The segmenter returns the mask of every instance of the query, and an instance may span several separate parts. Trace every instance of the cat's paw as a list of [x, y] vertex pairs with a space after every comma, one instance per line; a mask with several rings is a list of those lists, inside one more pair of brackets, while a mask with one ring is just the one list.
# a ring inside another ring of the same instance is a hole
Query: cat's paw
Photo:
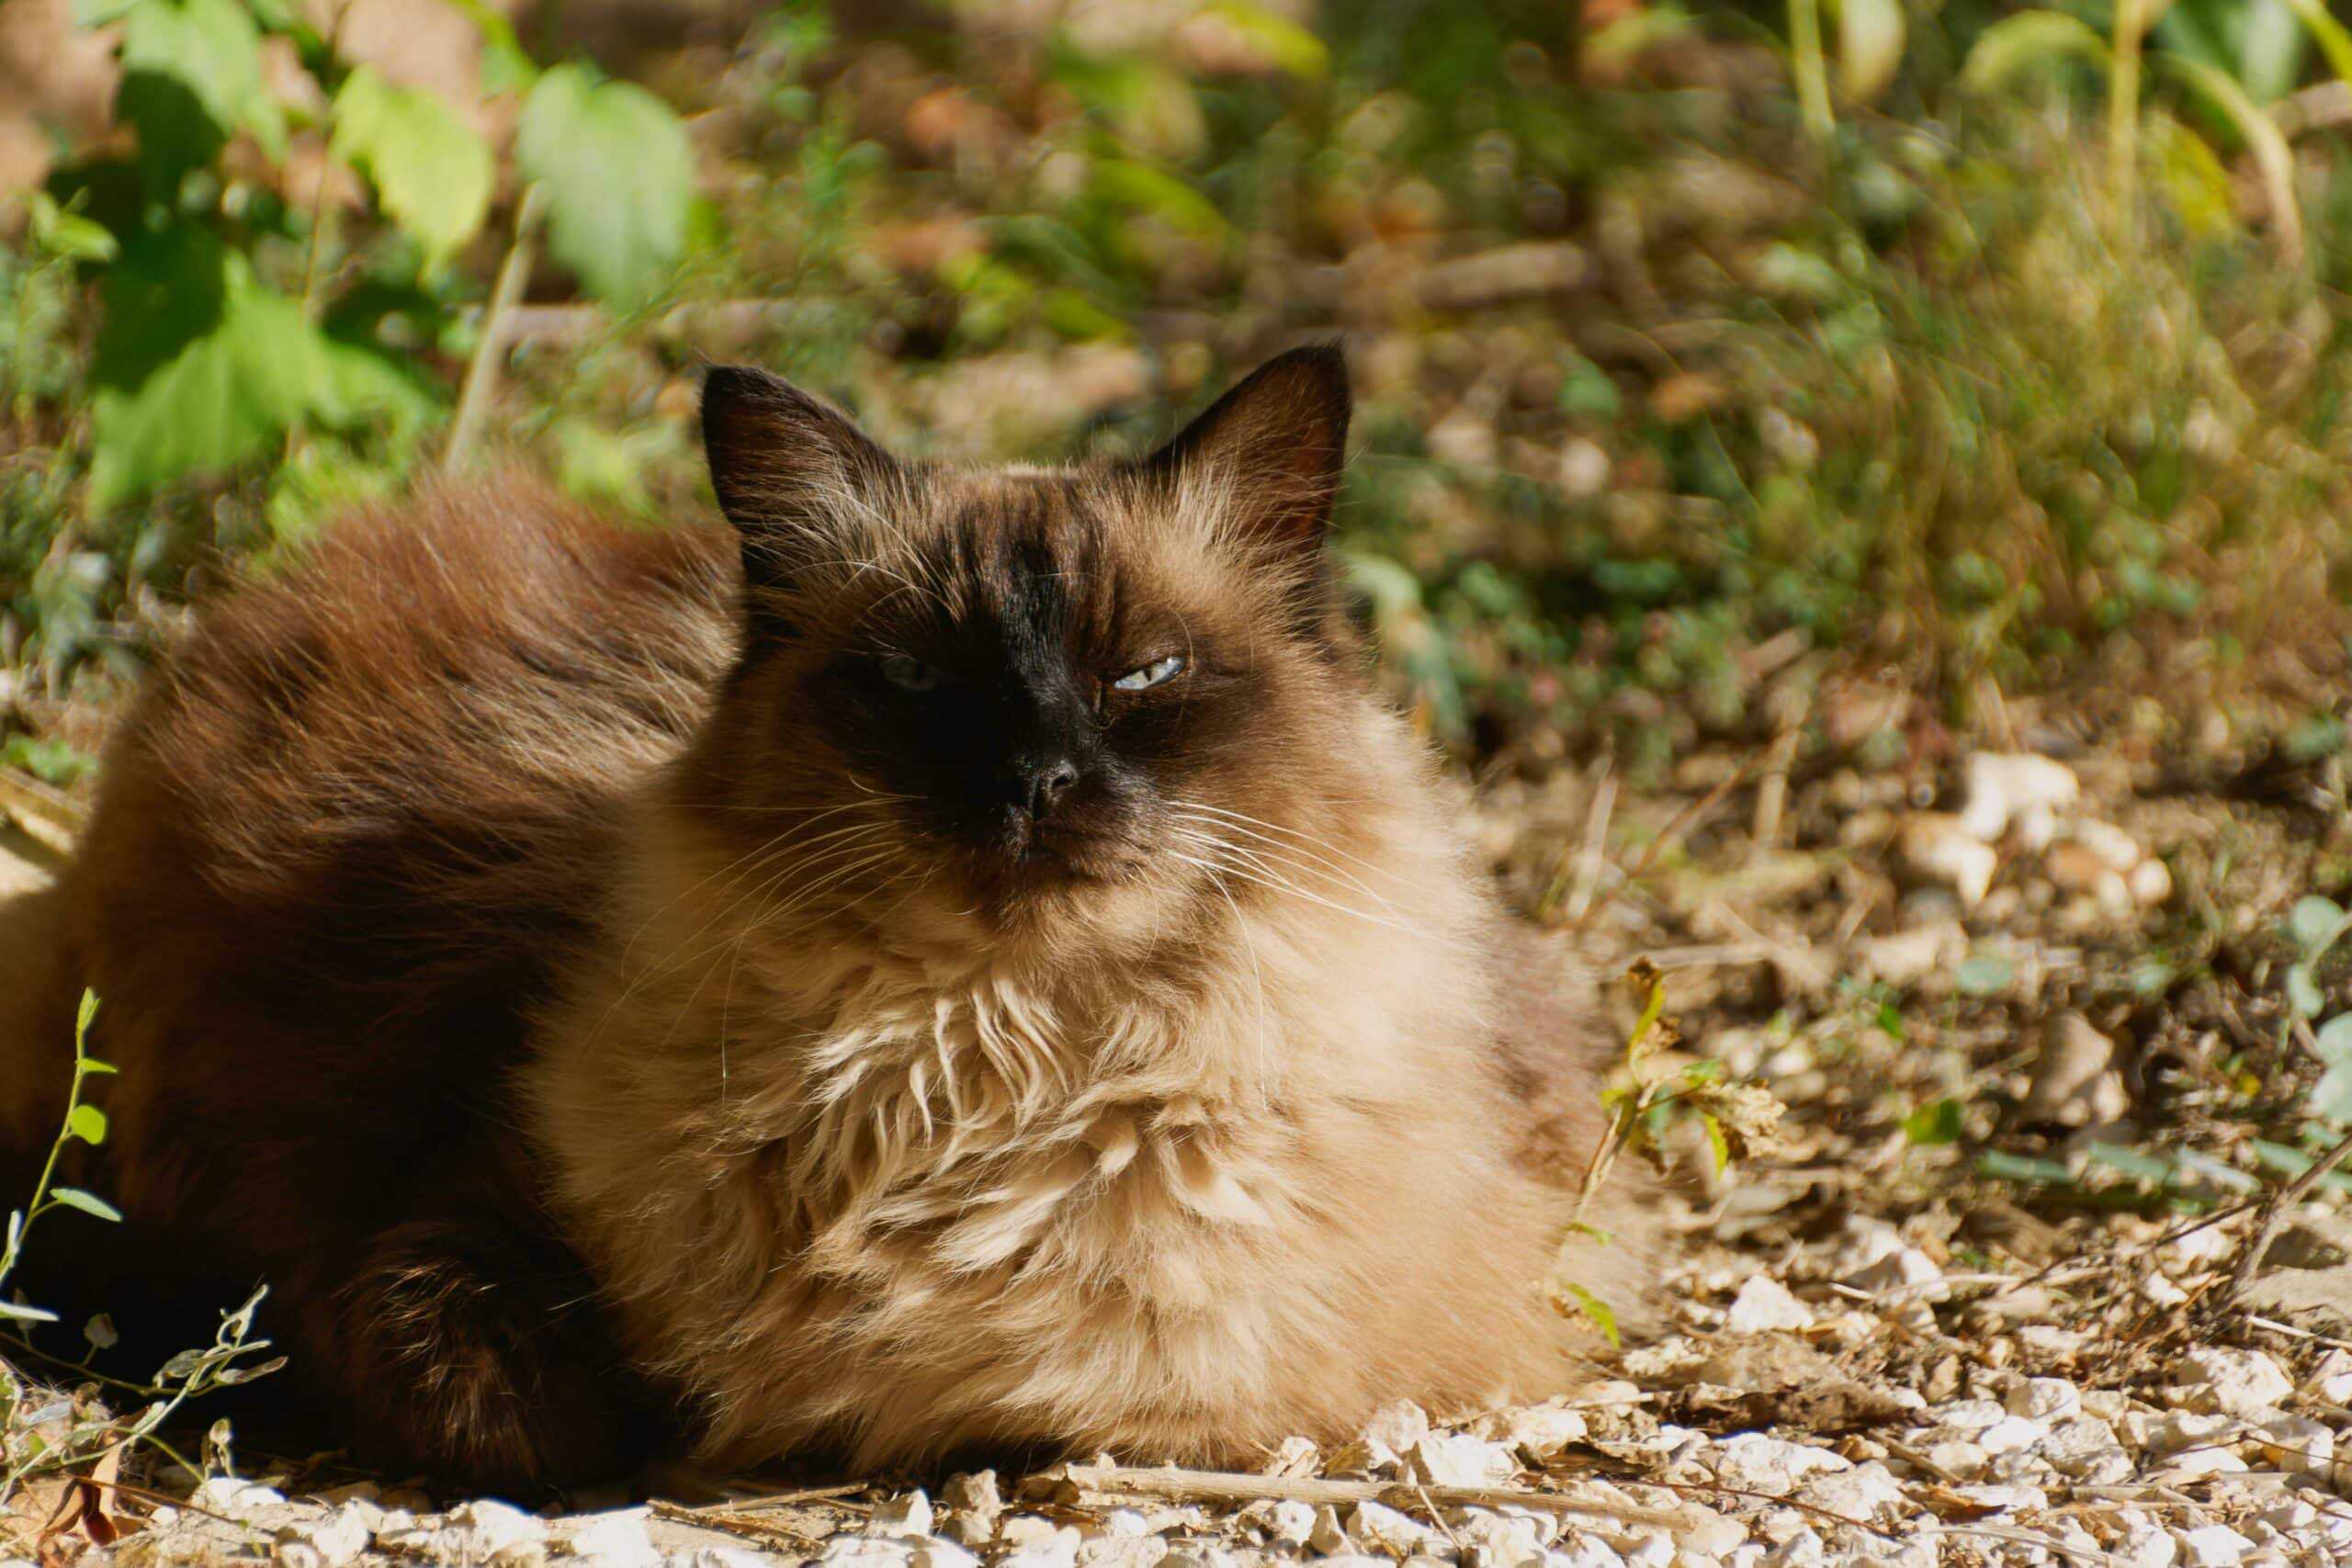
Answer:
[[467, 1488], [535, 1498], [575, 1485], [623, 1478], [651, 1456], [664, 1431], [653, 1398], [628, 1366], [578, 1272], [496, 1225], [419, 1221], [387, 1231], [371, 1251], [370, 1265], [345, 1297], [348, 1363], [342, 1371], [362, 1420], [352, 1439], [361, 1456], [391, 1468], [411, 1467]]

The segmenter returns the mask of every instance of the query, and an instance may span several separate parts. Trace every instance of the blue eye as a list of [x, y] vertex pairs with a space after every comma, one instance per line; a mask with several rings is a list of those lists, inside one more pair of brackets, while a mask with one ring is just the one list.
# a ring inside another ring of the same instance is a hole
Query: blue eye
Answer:
[[891, 654], [881, 660], [880, 671], [885, 680], [893, 685], [910, 692], [926, 692], [936, 688], [941, 682], [941, 672], [934, 667], [904, 654]]
[[1146, 690], [1162, 684], [1183, 670], [1185, 662], [1182, 656], [1169, 655], [1123, 675], [1112, 683], [1114, 689], [1130, 692]]

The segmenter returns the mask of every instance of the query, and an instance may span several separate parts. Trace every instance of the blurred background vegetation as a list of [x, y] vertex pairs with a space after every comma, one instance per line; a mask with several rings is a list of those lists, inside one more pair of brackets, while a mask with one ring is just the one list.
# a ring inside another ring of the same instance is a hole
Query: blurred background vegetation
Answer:
[[1719, 6], [1630, 0], [4, 0], [0, 45], [0, 747], [55, 784], [82, 772], [108, 694], [226, 562], [269, 559], [341, 506], [442, 469], [518, 461], [656, 522], [703, 503], [692, 419], [700, 365], [752, 358], [845, 400], [888, 438], [933, 456], [1046, 457], [1139, 447], [1239, 368], [1301, 338], [1345, 335], [1363, 400], [1340, 542], [1404, 695], [1436, 737], [1482, 766], [1539, 766], [1608, 745], [1636, 784], [1693, 739], [1768, 740], [1797, 722], [1772, 677], [1804, 657], [1823, 671], [1803, 711], [1833, 745], [1931, 753], [2033, 693], [2083, 693], [2082, 723], [2140, 726], [2154, 743], [2220, 705], [2270, 702], [2305, 751], [2342, 747], [2351, 426], [2352, 39], [2317, 0], [1806, 0]]

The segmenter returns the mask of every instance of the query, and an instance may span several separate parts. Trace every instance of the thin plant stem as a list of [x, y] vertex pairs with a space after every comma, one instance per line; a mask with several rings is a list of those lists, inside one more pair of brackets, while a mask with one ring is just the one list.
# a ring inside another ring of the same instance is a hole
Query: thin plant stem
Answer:
[[514, 309], [519, 301], [532, 265], [534, 234], [545, 205], [544, 188], [534, 182], [525, 186], [516, 205], [513, 236], [486, 307], [480, 335], [465, 378], [444, 457], [444, 468], [454, 471], [464, 465], [476, 440], [489, 401], [495, 390]]
[[2109, 86], [2109, 182], [2117, 220], [2128, 237], [2135, 220], [2137, 162], [2137, 134], [2141, 95], [2145, 0], [2116, 0], [2112, 60]]
[[1789, 0], [1789, 19], [1793, 77], [1804, 126], [1815, 141], [1826, 145], [1834, 132], [1835, 123], [1830, 99], [1821, 31], [1819, 0]]

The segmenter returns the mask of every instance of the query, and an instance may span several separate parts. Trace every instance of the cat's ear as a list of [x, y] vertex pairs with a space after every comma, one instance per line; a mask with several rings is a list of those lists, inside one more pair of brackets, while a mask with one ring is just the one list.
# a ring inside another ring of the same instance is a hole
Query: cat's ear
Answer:
[[1328, 533], [1344, 460], [1351, 402], [1344, 355], [1335, 344], [1293, 350], [1270, 361], [1235, 386], [1164, 447], [1141, 461], [1145, 474], [1168, 481], [1196, 480], [1221, 492], [1240, 536], [1284, 553], [1313, 554]]
[[796, 574], [813, 560], [839, 553], [849, 516], [864, 513], [898, 470], [898, 464], [842, 411], [767, 372], [748, 367], [718, 367], [706, 375], [701, 405], [701, 425], [711, 478], [721, 509], [741, 536], [744, 572], [754, 621], [773, 591], [789, 588]]

